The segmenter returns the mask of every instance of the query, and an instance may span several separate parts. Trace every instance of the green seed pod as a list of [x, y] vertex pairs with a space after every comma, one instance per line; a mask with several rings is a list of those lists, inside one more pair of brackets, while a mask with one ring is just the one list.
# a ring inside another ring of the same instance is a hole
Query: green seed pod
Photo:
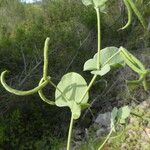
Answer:
[[[47, 103], [51, 105], [55, 105], [55, 102], [48, 99], [47, 99], [43, 93], [42, 89], [41, 88], [38, 92], [39, 95], [42, 100]], [[39, 83], [39, 87], [44, 81], [44, 79], [42, 78]], [[49, 76], [48, 78], [50, 78]]]
[[33, 94], [37, 92], [41, 89], [45, 87], [48, 83], [48, 80], [45, 81], [40, 85], [31, 90], [26, 91], [22, 91], [11, 88], [9, 85], [8, 86], [5, 80], [5, 75], [9, 72], [6, 70], [5, 72], [4, 70], [1, 74], [1, 78], [0, 79], [3, 86], [7, 91], [13, 94], [21, 96], [29, 95]]

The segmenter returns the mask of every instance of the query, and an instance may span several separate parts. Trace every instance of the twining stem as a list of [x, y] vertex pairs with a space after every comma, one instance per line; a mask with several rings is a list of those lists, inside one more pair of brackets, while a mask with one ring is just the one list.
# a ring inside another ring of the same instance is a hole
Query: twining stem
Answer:
[[67, 150], [70, 150], [71, 142], [72, 131], [73, 125], [73, 115], [72, 113], [71, 117], [69, 129], [68, 135], [67, 146]]
[[[101, 23], [100, 19], [101, 21], [100, 14], [100, 9], [96, 7], [95, 10], [96, 10], [97, 18], [97, 24], [98, 38], [98, 50], [97, 54], [98, 52], [97, 61], [97, 70], [101, 69], [100, 68], [100, 57], [101, 43]], [[83, 95], [80, 101], [80, 104], [82, 102], [86, 95], [88, 91], [89, 91], [93, 84], [96, 79], [97, 75], [94, 75], [91, 80], [87, 88], [87, 89]]]
[[110, 137], [112, 133], [114, 128], [112, 127], [109, 133], [104, 141], [100, 146], [98, 149], [99, 150], [101, 150], [106, 143]]
[[97, 62], [97, 68], [99, 71], [100, 67], [100, 56], [101, 42], [101, 33], [100, 28], [101, 30], [101, 25], [100, 18], [101, 20], [100, 15], [100, 9], [96, 7], [95, 10], [96, 10], [97, 18], [97, 26], [98, 32], [97, 30], [98, 34], [98, 49]]

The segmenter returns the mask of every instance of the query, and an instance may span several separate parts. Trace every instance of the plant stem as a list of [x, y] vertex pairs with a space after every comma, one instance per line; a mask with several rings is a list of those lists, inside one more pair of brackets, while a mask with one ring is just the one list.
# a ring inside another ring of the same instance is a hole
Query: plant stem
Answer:
[[86, 91], [85, 92], [82, 97], [80, 101], [79, 102], [81, 103], [90, 89], [94, 82], [97, 76], [98, 75], [94, 75], [89, 84]]
[[101, 20], [100, 15], [100, 9], [98, 8], [94, 8], [96, 9], [97, 19], [97, 24], [98, 38], [98, 49], [97, 62], [97, 69], [100, 69], [100, 56], [101, 42], [101, 33], [100, 28], [101, 30], [101, 25], [100, 18]]
[[[100, 21], [101, 23], [100, 18], [101, 20], [100, 15], [100, 9], [99, 8], [95, 8], [97, 16], [97, 24], [98, 38], [98, 52], [97, 65], [97, 69], [100, 69], [100, 56], [101, 42], [101, 26], [100, 23], [101, 25]], [[89, 91], [93, 84], [96, 79], [97, 75], [94, 75], [91, 80], [87, 88], [87, 89], [83, 95], [80, 101], [80, 104], [82, 102], [86, 95], [88, 91]]]
[[73, 125], [73, 115], [71, 115], [71, 117], [69, 129], [68, 135], [67, 146], [67, 150], [70, 150], [71, 142], [72, 131]]
[[104, 141], [98, 149], [99, 150], [101, 150], [106, 143], [110, 137], [113, 131], [113, 127], [112, 127], [109, 133]]

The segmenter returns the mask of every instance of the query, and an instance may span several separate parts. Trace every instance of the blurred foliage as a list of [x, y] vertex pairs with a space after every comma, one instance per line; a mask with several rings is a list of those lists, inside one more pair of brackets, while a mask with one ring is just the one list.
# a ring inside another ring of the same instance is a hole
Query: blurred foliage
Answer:
[[[95, 53], [96, 49], [97, 36], [96, 33], [96, 16], [95, 11], [91, 8], [86, 8], [81, 2], [81, 0], [45, 0], [41, 3], [28, 4], [22, 3], [18, 0], [0, 0], [0, 71], [7, 69], [12, 72], [12, 76], [10, 75], [8, 82], [9, 83], [18, 88], [31, 88], [36, 84], [41, 74], [44, 41], [46, 37], [50, 37], [49, 57], [50, 59], [49, 72], [57, 84], [63, 74], [69, 71], [76, 71], [87, 77], [87, 82], [90, 78], [90, 74], [82, 72], [84, 62], [88, 59]], [[62, 139], [66, 137], [67, 121], [68, 112], [66, 111], [59, 112], [56, 108], [50, 108], [45, 104], [41, 103], [39, 98], [37, 97], [18, 98], [7, 93], [0, 85], [0, 111], [1, 115], [0, 130], [0, 146], [4, 149], [20, 150], [23, 149], [45, 149], [43, 150], [51, 149], [55, 150], [60, 141], [57, 139]], [[102, 31], [103, 35], [102, 42], [102, 47], [115, 45], [116, 46], [123, 45], [131, 50], [142, 49], [150, 46], [150, 39], [149, 32], [144, 31], [136, 18], [133, 18], [132, 25], [126, 31], [116, 31], [124, 25], [127, 19], [127, 15], [121, 0], [111, 0], [106, 14], [102, 14]], [[144, 0], [142, 7], [139, 7], [143, 14], [149, 24], [150, 24], [150, 10], [148, 9], [150, 5], [149, 0]], [[101, 84], [96, 84], [91, 91], [92, 95], [94, 96], [105, 88], [105, 82], [101, 82]], [[54, 95], [52, 94], [53, 89], [45, 89], [45, 93], [52, 99]], [[110, 97], [116, 97], [116, 92], [112, 91]], [[138, 0], [138, 6], [142, 1]], [[54, 120], [54, 114], [58, 117]], [[35, 74], [32, 73], [34, 69]]]

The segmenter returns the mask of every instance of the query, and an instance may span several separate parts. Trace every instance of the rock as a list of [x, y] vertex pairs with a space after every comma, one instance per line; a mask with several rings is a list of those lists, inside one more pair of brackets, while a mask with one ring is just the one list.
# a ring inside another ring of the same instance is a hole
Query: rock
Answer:
[[107, 127], [105, 128], [110, 127], [111, 121], [111, 112], [107, 112], [103, 114], [99, 114], [95, 121], [95, 123], [100, 125], [102, 127]]

